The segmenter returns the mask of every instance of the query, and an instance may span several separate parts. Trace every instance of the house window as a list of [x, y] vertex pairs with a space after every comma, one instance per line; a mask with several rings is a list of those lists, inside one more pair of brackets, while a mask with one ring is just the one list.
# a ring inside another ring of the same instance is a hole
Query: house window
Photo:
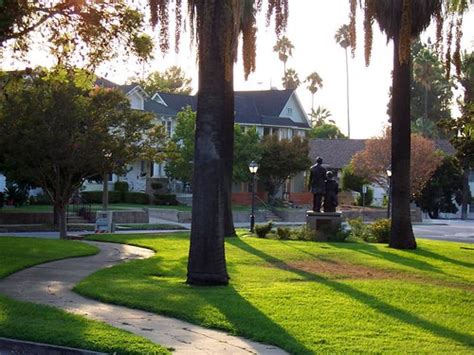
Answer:
[[172, 129], [172, 123], [171, 121], [167, 121], [166, 124], [166, 130], [168, 137], [171, 137]]
[[267, 136], [271, 134], [272, 132], [271, 133], [271, 128], [269, 127], [264, 127], [264, 136]]
[[288, 107], [287, 110], [287, 114], [291, 116], [293, 113], [293, 111], [291, 107]]

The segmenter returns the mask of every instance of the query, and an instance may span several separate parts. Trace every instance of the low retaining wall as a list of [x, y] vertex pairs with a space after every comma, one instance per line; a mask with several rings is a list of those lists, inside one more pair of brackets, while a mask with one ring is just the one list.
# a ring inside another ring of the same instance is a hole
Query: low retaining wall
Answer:
[[34, 212], [27, 213], [1, 212], [0, 215], [0, 224], [51, 224], [54, 222], [53, 213], [48, 212], [42, 213], [38, 212], [34, 213]]
[[[145, 210], [135, 210], [113, 211], [113, 223], [117, 224], [118, 223], [122, 224], [133, 223], [149, 223], [149, 219], [148, 210], [144, 209]], [[91, 212], [87, 219], [92, 223], [96, 222], [96, 212]]]

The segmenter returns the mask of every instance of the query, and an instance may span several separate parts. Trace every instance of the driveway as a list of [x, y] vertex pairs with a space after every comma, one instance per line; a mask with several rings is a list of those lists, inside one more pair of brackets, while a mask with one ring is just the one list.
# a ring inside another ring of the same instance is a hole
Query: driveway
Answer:
[[416, 237], [437, 240], [453, 241], [457, 242], [474, 243], [474, 220], [427, 220], [422, 223], [412, 225]]

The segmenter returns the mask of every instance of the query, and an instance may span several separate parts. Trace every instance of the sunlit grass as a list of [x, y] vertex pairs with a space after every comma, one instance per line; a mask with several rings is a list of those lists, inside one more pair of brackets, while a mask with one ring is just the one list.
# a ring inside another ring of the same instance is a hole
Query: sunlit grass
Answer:
[[[143, 338], [96, 321], [92, 321], [80, 316], [70, 314], [54, 308], [30, 303], [16, 301], [10, 298], [0, 295], [0, 337], [1, 337], [74, 347], [110, 353], [125, 354], [164, 354], [169, 352], [165, 349]], [[68, 241], [42, 240], [31, 238], [16, 238], [0, 237], [0, 278], [27, 267], [53, 260], [90, 255], [97, 253], [97, 248], [83, 243]]]
[[135, 261], [98, 272], [81, 283], [77, 288], [80, 293], [107, 301], [169, 315], [207, 326], [221, 329], [282, 347], [291, 353], [348, 352], [472, 353], [474, 345], [474, 295], [474, 252], [469, 245], [419, 240], [419, 249], [412, 251], [393, 250], [383, 245], [321, 243], [271, 240], [252, 238], [230, 238], [226, 244], [226, 255], [231, 282], [228, 287], [191, 287], [185, 284], [189, 234], [181, 233], [166, 236], [132, 235], [101, 236], [96, 238], [148, 247], [158, 251], [156, 256], [146, 260]]

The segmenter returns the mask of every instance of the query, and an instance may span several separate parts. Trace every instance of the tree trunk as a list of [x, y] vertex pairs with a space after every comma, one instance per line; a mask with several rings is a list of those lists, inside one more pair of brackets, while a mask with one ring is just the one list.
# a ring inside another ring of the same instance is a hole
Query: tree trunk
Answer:
[[226, 267], [224, 241], [225, 236], [232, 228], [231, 223], [230, 197], [233, 145], [234, 109], [233, 76], [232, 34], [233, 20], [232, 13], [226, 1], [216, 1], [214, 2], [200, 2], [196, 4], [197, 17], [200, 22], [199, 37], [199, 86], [196, 125], [193, 185], [193, 201], [191, 239], [188, 263], [187, 283], [195, 285], [227, 285], [229, 278]]
[[107, 173], [103, 173], [102, 177], [103, 181], [103, 185], [102, 204], [102, 209], [103, 211], [107, 211], [108, 209], [108, 204], [109, 196], [108, 189], [109, 191], [108, 184], [108, 175]]
[[59, 235], [60, 239], [67, 239], [67, 227], [66, 212], [66, 208], [62, 203], [58, 203], [56, 204], [55, 205], [55, 209], [57, 212], [58, 221], [59, 227]]
[[349, 91], [349, 78], [348, 65], [348, 61], [347, 46], [345, 49], [346, 73], [346, 95], [347, 115], [347, 119], [348, 135], [349, 140], [350, 138], [350, 110]]
[[413, 233], [410, 212], [410, 154], [411, 148], [410, 109], [410, 62], [400, 64], [399, 57], [399, 35], [393, 37], [394, 49], [394, 67], [393, 71], [391, 119], [392, 125], [392, 155], [391, 159], [392, 169], [392, 215], [391, 234], [389, 246], [398, 249], [416, 249], [416, 242]]
[[463, 174], [462, 194], [461, 213], [461, 218], [462, 220], [466, 220], [468, 216], [469, 193], [469, 173], [470, 169], [468, 167], [464, 167]]
[[55, 226], [59, 226], [59, 218], [57, 208], [55, 204], [53, 206], [53, 225]]

